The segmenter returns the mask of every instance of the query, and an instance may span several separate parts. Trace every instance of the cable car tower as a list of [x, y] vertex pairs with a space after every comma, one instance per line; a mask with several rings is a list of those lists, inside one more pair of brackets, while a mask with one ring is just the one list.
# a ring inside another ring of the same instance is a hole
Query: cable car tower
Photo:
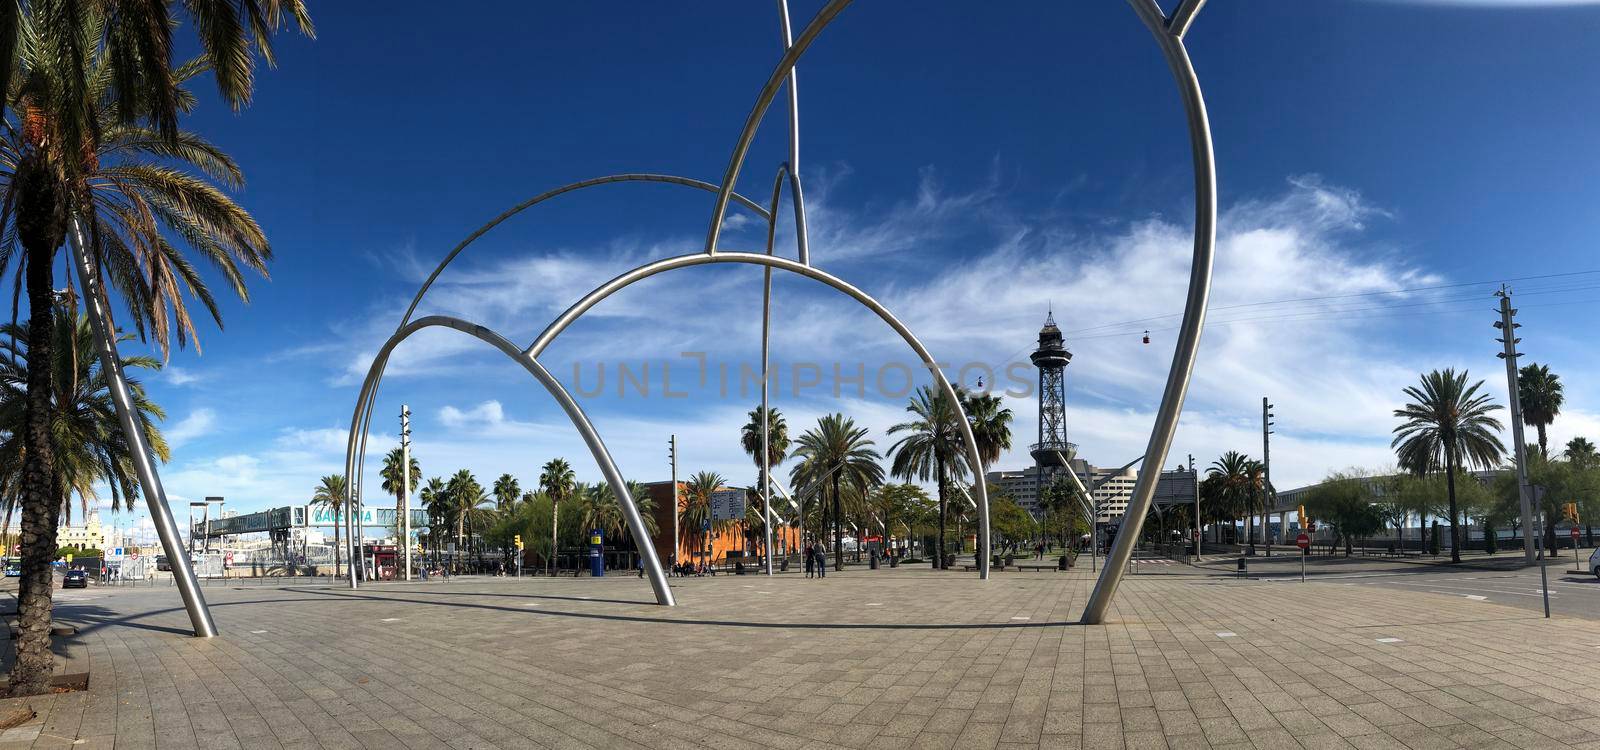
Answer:
[[1073, 356], [1065, 347], [1062, 333], [1053, 320], [1053, 311], [1048, 311], [1046, 322], [1039, 334], [1038, 347], [1031, 355], [1031, 360], [1038, 370], [1039, 385], [1038, 441], [1031, 446], [1031, 454], [1035, 462], [1039, 491], [1047, 486], [1046, 477], [1063, 468], [1068, 468], [1068, 461], [1075, 456], [1076, 446], [1066, 440], [1064, 370]]

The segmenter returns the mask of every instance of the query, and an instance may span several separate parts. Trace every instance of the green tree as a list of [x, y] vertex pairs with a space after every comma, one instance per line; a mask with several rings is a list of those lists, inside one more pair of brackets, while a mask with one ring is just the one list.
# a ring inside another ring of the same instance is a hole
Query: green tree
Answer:
[[324, 475], [313, 492], [312, 504], [330, 509], [334, 516], [334, 574], [335, 579], [341, 575], [341, 537], [342, 515], [348, 495], [348, 482], [343, 474]]
[[[141, 491], [111, 395], [109, 379], [101, 369], [92, 331], [86, 318], [61, 309], [54, 319], [50, 367], [34, 367], [38, 359], [30, 355], [31, 321], [0, 325], [0, 336], [6, 341], [0, 349], [0, 435], [11, 437], [0, 441], [0, 505], [8, 519], [25, 496], [27, 445], [13, 436], [20, 435], [32, 416], [32, 403], [26, 387], [34, 369], [53, 369], [54, 392], [49, 395], [49, 410], [40, 422], [47, 426], [54, 458], [49, 482], [54, 518], [71, 518], [71, 498], [76, 494], [86, 513], [89, 501], [99, 498], [95, 487], [104, 484], [111, 495], [112, 510], [131, 510]], [[130, 390], [142, 429], [158, 460], [167, 461], [171, 454], [156, 421], [166, 418], [163, 410], [151, 400], [140, 382], [129, 378]], [[124, 357], [120, 359], [125, 370], [159, 370], [161, 364], [151, 357]]]
[[517, 479], [508, 473], [504, 473], [494, 482], [493, 491], [496, 502], [496, 509], [502, 511], [509, 511], [515, 504], [521, 495], [521, 489]]
[[[395, 522], [397, 531], [396, 537], [401, 545], [410, 545], [410, 540], [404, 538], [404, 520], [410, 509], [409, 497], [406, 492], [408, 486], [413, 493], [419, 489], [423, 477], [417, 458], [413, 455], [409, 457], [409, 471], [407, 476], [402, 467], [404, 457], [401, 447], [392, 448], [384, 457], [380, 474], [382, 490], [397, 498]], [[402, 552], [401, 560], [405, 559]]]
[[[762, 463], [762, 427], [764, 422], [767, 430], [767, 464], [769, 472], [780, 464], [786, 458], [790, 444], [786, 422], [779, 411], [759, 406], [748, 413], [749, 421], [741, 430], [741, 445], [746, 454], [750, 456], [759, 470]], [[764, 528], [766, 522], [764, 516], [766, 508], [751, 514], [751, 505], [747, 503], [747, 530], [754, 524]], [[764, 477], [758, 477], [755, 493], [757, 497], [770, 498], [771, 488], [763, 484]]]
[[875, 443], [867, 438], [868, 430], [855, 425], [852, 419], [836, 413], [821, 417], [816, 427], [806, 431], [796, 442], [794, 454], [801, 462], [791, 471], [791, 483], [798, 487], [803, 485], [826, 490], [825, 496], [831, 505], [835, 569], [843, 570], [842, 522], [847, 492], [854, 502], [864, 502], [869, 492], [883, 481], [883, 471], [879, 463], [880, 455], [872, 447]]
[[[574, 471], [566, 460], [558, 457], [550, 460], [543, 466], [539, 480], [540, 490], [551, 500], [551, 533], [555, 536], [559, 527], [559, 509], [561, 504], [572, 497], [576, 490], [576, 480]], [[559, 553], [557, 537], [552, 536], [552, 553], [549, 559], [550, 573], [554, 573], [554, 558]]]
[[[189, 2], [182, 6], [200, 33], [202, 58], [173, 72], [170, 7], [166, 2], [71, 2], [65, 0], [0, 3], [0, 91], [4, 91], [3, 176], [0, 199], [0, 272], [16, 261], [19, 286], [26, 291], [30, 320], [39, 322], [28, 345], [36, 358], [50, 361], [53, 267], [72, 219], [82, 220], [85, 253], [95, 261], [103, 281], [122, 293], [133, 327], [166, 349], [175, 326], [180, 345], [195, 333], [184, 302], [185, 293], [200, 301], [215, 318], [219, 311], [198, 273], [171, 241], [175, 238], [219, 267], [237, 292], [244, 291], [236, 261], [263, 272], [271, 251], [255, 222], [219, 190], [188, 172], [196, 168], [235, 187], [240, 180], [237, 166], [221, 151], [177, 126], [194, 101], [181, 84], [210, 68], [225, 100], [238, 107], [249, 100], [254, 47], [270, 60], [270, 37], [290, 14], [310, 34], [310, 20], [299, 0], [243, 0], [239, 3]], [[19, 636], [10, 689], [14, 696], [47, 691], [53, 660], [50, 650], [50, 557], [55, 545], [53, 459], [47, 426], [41, 422], [16, 433], [28, 446], [22, 499], [24, 536], [32, 541], [23, 552], [23, 584], [19, 585]], [[54, 385], [49, 368], [37, 368], [26, 387], [36, 415], [47, 413]], [[240, 13], [253, 11], [250, 24], [239, 23]]]
[[1579, 504], [1589, 547], [1594, 546], [1593, 519], [1600, 511], [1600, 455], [1591, 441], [1582, 437], [1573, 437], [1566, 445], [1565, 454], [1569, 462], [1586, 477], [1585, 484], [1593, 489], [1576, 500]]
[[1384, 529], [1385, 519], [1382, 509], [1376, 505], [1373, 491], [1365, 476], [1348, 472], [1333, 474], [1309, 491], [1305, 499], [1306, 508], [1313, 518], [1325, 520], [1336, 532], [1336, 540], [1344, 543], [1346, 557], [1351, 556], [1353, 541], [1364, 538]]
[[469, 469], [460, 469], [447, 483], [445, 490], [451, 519], [454, 522], [457, 552], [454, 562], [459, 571], [461, 557], [467, 552], [466, 537], [469, 526], [470, 511], [482, 501], [486, 494]]
[[440, 542], [446, 534], [442, 531], [454, 525], [452, 500], [448, 491], [448, 485], [442, 477], [435, 477], [427, 480], [419, 492], [419, 499], [429, 516], [429, 524], [428, 541], [436, 560], [440, 546]]
[[1001, 396], [985, 393], [978, 393], [961, 390], [958, 394], [972, 430], [981, 463], [981, 471], [986, 474], [989, 467], [998, 460], [1004, 451], [1011, 448], [1011, 432], [1010, 427], [1013, 417], [1011, 410], [1004, 407]]
[[892, 459], [891, 474], [906, 480], [935, 481], [939, 510], [938, 536], [940, 548], [936, 563], [941, 570], [947, 567], [944, 552], [947, 520], [949, 512], [948, 485], [964, 476], [965, 464], [962, 460], [964, 446], [955, 405], [947, 397], [928, 386], [922, 386], [905, 409], [915, 417], [912, 421], [894, 425], [888, 430], [891, 435], [905, 433], [889, 450]]
[[1560, 412], [1564, 402], [1564, 388], [1558, 375], [1551, 373], [1547, 365], [1531, 363], [1518, 370], [1518, 396], [1523, 422], [1536, 428], [1540, 455], [1548, 459], [1549, 455], [1546, 430]]
[[716, 491], [725, 487], [726, 481], [720, 473], [709, 471], [700, 471], [692, 475], [688, 481], [684, 490], [683, 530], [694, 534], [697, 539], [696, 549], [707, 556], [706, 564], [710, 564], [711, 544], [712, 534], [719, 529], [711, 514], [711, 496]]
[[1443, 469], [1447, 479], [1447, 493], [1452, 542], [1451, 555], [1453, 563], [1460, 561], [1460, 540], [1455, 478], [1458, 470], [1474, 466], [1486, 468], [1497, 465], [1505, 450], [1495, 433], [1503, 427], [1490, 413], [1501, 408], [1486, 394], [1479, 393], [1482, 381], [1467, 386], [1468, 373], [1447, 369], [1422, 375], [1420, 385], [1406, 388], [1403, 393], [1412, 401], [1393, 413], [1404, 422], [1395, 428], [1392, 444], [1402, 468], [1418, 476]]
[[995, 534], [1002, 540], [1002, 544], [1014, 549], [1035, 537], [1038, 531], [1038, 524], [1032, 516], [1012, 499], [1003, 495], [991, 495], [991, 527]]
[[1228, 451], [1211, 464], [1207, 471], [1208, 479], [1215, 477], [1214, 488], [1220, 494], [1216, 498], [1232, 517], [1247, 519], [1246, 538], [1250, 548], [1254, 550], [1254, 517], [1265, 510], [1264, 472], [1261, 463], [1237, 451]]

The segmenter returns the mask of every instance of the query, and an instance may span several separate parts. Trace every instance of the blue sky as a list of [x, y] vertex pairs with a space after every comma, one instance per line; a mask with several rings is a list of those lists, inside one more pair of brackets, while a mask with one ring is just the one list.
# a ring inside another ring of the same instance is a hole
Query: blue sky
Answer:
[[[1364, 297], [1216, 311], [1210, 327], [1170, 466], [1192, 451], [1203, 464], [1229, 448], [1258, 454], [1260, 396], [1278, 404], [1273, 477], [1286, 488], [1350, 465], [1383, 466], [1400, 390], [1426, 368], [1467, 367], [1505, 400], [1488, 285], [1395, 294], [1392, 290], [1595, 270], [1599, 66], [1592, 53], [1600, 4], [1563, 2], [1211, 2], [1187, 37], [1212, 116], [1222, 206], [1214, 306], [1360, 293]], [[680, 13], [660, 4], [486, 4], [446, 15], [423, 3], [391, 2], [381, 15], [335, 3], [317, 8], [318, 39], [282, 38], [279, 69], [263, 71], [253, 106], [235, 115], [206, 91], [190, 125], [239, 157], [249, 182], [240, 199], [266, 227], [278, 257], [249, 304], [226, 304], [226, 332], [209, 331], [150, 382], [177, 448], [164, 474], [173, 502], [219, 494], [241, 511], [304, 502], [320, 475], [337, 471], [360, 377], [425, 274], [458, 239], [508, 206], [564, 182], [634, 170], [719, 180], [743, 120], [781, 51], [773, 3], [719, 2]], [[1101, 328], [1179, 311], [1186, 278], [1193, 175], [1178, 97], [1153, 41], [1124, 2], [1031, 4], [985, 13], [970, 4], [874, 2], [847, 8], [800, 63], [801, 167], [811, 217], [813, 263], [871, 292], [907, 321], [942, 361], [1019, 362], [1051, 304], [1076, 357], [1067, 374], [1069, 434], [1089, 460], [1115, 466], [1141, 452], [1171, 352], [1173, 318]], [[523, 343], [589, 288], [645, 260], [699, 250], [712, 205], [709, 194], [671, 186], [616, 185], [560, 197], [502, 225], [450, 267], [421, 310], [469, 316]], [[587, 481], [599, 475], [557, 410], [521, 370], [449, 333], [407, 341], [381, 392], [370, 453], [392, 447], [402, 401], [415, 412], [416, 453], [427, 477], [470, 468], [486, 483], [507, 470], [531, 485], [545, 459], [565, 455]], [[760, 271], [722, 266], [654, 278], [607, 301], [555, 342], [542, 360], [571, 387], [575, 363], [590, 377], [601, 367], [670, 363], [675, 390], [694, 372], [679, 352], [702, 351], [710, 362], [754, 362], [758, 340]], [[667, 434], [679, 434], [682, 471], [720, 470], [738, 484], [754, 478], [736, 435], [756, 397], [718, 394], [714, 382], [684, 398], [607, 394], [583, 401], [630, 478], [665, 479]], [[1517, 281], [1525, 349], [1567, 380], [1569, 409], [1551, 436], [1600, 438], [1600, 397], [1592, 339], [1600, 274]], [[774, 359], [875, 369], [914, 358], [884, 325], [818, 284], [779, 278]], [[833, 394], [825, 388], [774, 398], [796, 434], [833, 409], [858, 417], [885, 450], [905, 399]], [[782, 108], [775, 106], [753, 147], [737, 189], [764, 201], [787, 144]], [[1018, 469], [1034, 436], [1035, 406], [1016, 401], [1016, 450], [999, 465]], [[765, 230], [735, 210], [723, 247], [759, 251]], [[795, 2], [797, 29], [822, 4]], [[778, 247], [794, 252], [785, 206]], [[369, 468], [368, 499], [381, 497]]]

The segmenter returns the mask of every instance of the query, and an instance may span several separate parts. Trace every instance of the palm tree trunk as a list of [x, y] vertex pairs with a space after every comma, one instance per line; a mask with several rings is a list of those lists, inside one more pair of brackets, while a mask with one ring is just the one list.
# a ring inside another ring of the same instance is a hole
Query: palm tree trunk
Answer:
[[[29, 306], [27, 399], [28, 407], [23, 465], [21, 532], [22, 555], [18, 597], [18, 634], [15, 645], [16, 661], [11, 673], [10, 694], [14, 696], [46, 693], [54, 662], [50, 639], [53, 578], [51, 563], [56, 550], [57, 528], [62, 502], [56, 488], [49, 423], [52, 410], [53, 278], [52, 260], [55, 247], [48, 238], [27, 231], [29, 220], [22, 214], [29, 206], [19, 206], [18, 225], [27, 253], [26, 284]], [[51, 178], [35, 175], [35, 179], [54, 182]]]
[[842, 571], [842, 504], [839, 475], [837, 471], [833, 475], [831, 481], [833, 492], [833, 528], [835, 568], [836, 572]]
[[1458, 515], [1455, 480], [1455, 462], [1453, 446], [1447, 446], [1447, 475], [1448, 507], [1450, 518], [1451, 558], [1453, 563], [1460, 563], [1460, 552], [1459, 535], [1457, 521]]
[[334, 570], [333, 577], [337, 579], [340, 575], [341, 562], [340, 545], [341, 536], [340, 529], [342, 514], [338, 506], [334, 506], [335, 523]]
[[936, 559], [935, 568], [941, 570], [947, 569], [945, 562], [945, 544], [947, 505], [942, 456], [935, 450], [936, 479], [939, 503], [939, 525], [935, 551]]
[[1549, 459], [1547, 440], [1546, 426], [1543, 422], [1534, 425], [1537, 433], [1537, 437], [1540, 450], [1541, 458]]

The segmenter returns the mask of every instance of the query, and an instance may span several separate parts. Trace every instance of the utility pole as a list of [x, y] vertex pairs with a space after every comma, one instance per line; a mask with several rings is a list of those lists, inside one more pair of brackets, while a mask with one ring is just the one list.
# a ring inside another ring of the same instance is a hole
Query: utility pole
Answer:
[[1188, 465], [1194, 484], [1194, 528], [1195, 562], [1201, 562], [1202, 526], [1200, 511], [1199, 480], [1196, 471], [1194, 458], [1191, 452], [1188, 456]]
[[[1274, 425], [1272, 409], [1274, 405], [1270, 403], [1267, 397], [1262, 397], [1263, 478], [1264, 484], [1263, 490], [1269, 503], [1273, 497], [1270, 470], [1270, 435], [1274, 433], [1270, 428]], [[1266, 544], [1266, 555], [1271, 556], [1271, 543], [1269, 531], [1271, 514], [1270, 510], [1263, 518], [1263, 539]]]
[[668, 563], [675, 569], [679, 563], [678, 558], [680, 533], [679, 524], [678, 482], [677, 477], [676, 446], [675, 434], [669, 436], [669, 460], [671, 469], [670, 478], [671, 485], [673, 528], [672, 552]]
[[1515, 348], [1521, 339], [1515, 335], [1515, 329], [1522, 327], [1512, 320], [1518, 311], [1510, 306], [1511, 289], [1503, 284], [1501, 289], [1494, 294], [1501, 300], [1499, 306], [1500, 320], [1493, 324], [1502, 336], [1495, 340], [1502, 343], [1504, 351], [1496, 355], [1505, 361], [1509, 395], [1510, 411], [1519, 494], [1521, 523], [1523, 530], [1523, 542], [1526, 564], [1533, 565], [1536, 561], [1533, 534], [1541, 532], [1534, 525], [1530, 487], [1527, 470], [1526, 451], [1519, 394], [1517, 359], [1520, 355]]
[[410, 414], [409, 407], [403, 403], [400, 416], [401, 426], [400, 436], [402, 455], [401, 459], [402, 491], [403, 497], [396, 510], [402, 519], [400, 524], [401, 534], [398, 544], [404, 547], [403, 580], [411, 581], [412, 549], [410, 542], [411, 530], [409, 500], [411, 494], [410, 475]]

